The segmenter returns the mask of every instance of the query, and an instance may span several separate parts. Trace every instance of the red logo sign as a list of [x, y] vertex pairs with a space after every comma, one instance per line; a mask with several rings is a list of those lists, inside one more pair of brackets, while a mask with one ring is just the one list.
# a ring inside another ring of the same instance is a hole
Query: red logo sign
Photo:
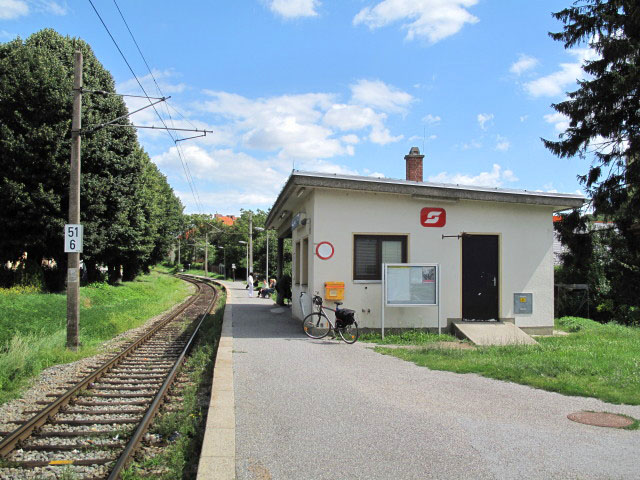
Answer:
[[446, 211], [442, 208], [430, 208], [426, 207], [421, 210], [420, 215], [420, 222], [422, 226], [427, 227], [441, 227], [445, 226], [446, 222]]

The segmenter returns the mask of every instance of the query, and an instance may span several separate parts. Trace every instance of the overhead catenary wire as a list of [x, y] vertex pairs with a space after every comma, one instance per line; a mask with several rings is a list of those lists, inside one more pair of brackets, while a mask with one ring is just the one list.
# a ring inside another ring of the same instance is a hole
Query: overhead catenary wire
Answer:
[[[153, 104], [152, 107], [174, 143], [184, 170], [187, 182], [191, 190], [196, 206], [201, 214], [203, 211], [199, 198], [188, 165], [182, 155], [180, 148], [166, 123]], [[88, 0], [99, 19], [130, 71], [139, 86], [143, 92], [149, 103], [152, 103], [151, 99], [140, 81], [134, 71], [126, 57], [92, 1], [93, 0]]]
[[[160, 87], [151, 68], [144, 55], [116, 0], [112, 0], [119, 13], [121, 18], [135, 45], [157, 89], [161, 96], [165, 96]], [[184, 157], [179, 141], [187, 140], [188, 138], [178, 139], [171, 136], [177, 151], [179, 157], [185, 169], [185, 173], [193, 186], [192, 190], [195, 192], [196, 201], [200, 206], [200, 213], [204, 212], [203, 211], [199, 194], [195, 185], [188, 163]], [[175, 127], [174, 121], [168, 109], [168, 103], [165, 103], [165, 107], [172, 126]], [[195, 128], [195, 126], [190, 121], [189, 123]], [[196, 137], [188, 137], [191, 138], [198, 138]]]

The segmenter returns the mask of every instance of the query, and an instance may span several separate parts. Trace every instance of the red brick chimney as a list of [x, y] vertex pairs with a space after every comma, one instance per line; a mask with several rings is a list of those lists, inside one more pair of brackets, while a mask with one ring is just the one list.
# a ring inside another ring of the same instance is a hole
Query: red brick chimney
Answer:
[[411, 147], [409, 154], [404, 157], [406, 161], [406, 180], [410, 181], [423, 182], [423, 161], [424, 155], [421, 155], [418, 147]]

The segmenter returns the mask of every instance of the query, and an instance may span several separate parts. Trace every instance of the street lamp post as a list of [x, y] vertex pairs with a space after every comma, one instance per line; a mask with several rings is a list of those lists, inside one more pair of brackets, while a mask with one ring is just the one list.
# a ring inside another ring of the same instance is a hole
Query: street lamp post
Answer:
[[226, 251], [225, 247], [221, 246], [216, 247], [219, 249], [223, 249], [223, 258], [224, 265], [223, 274], [225, 281], [226, 279]]
[[[204, 265], [205, 277], [208, 277], [208, 228], [205, 232], [205, 260]], [[215, 230], [219, 232], [221, 232], [221, 230], [213, 225], [212, 223], [205, 221], [203, 222]]]
[[269, 280], [269, 273], [268, 275], [269, 267], [269, 233], [268, 229], [267, 229], [260, 227], [254, 227], [254, 230], [261, 231], [265, 231], [266, 235], [266, 259], [265, 276], [266, 282], [268, 286]]
[[238, 243], [246, 245], [246, 279], [248, 282], [249, 272], [249, 246], [247, 242], [245, 241], [239, 241]]
[[180, 255], [180, 245], [181, 235], [180, 235], [177, 237], [178, 241], [178, 252], [177, 263], [179, 269], [180, 267], [181, 260]]

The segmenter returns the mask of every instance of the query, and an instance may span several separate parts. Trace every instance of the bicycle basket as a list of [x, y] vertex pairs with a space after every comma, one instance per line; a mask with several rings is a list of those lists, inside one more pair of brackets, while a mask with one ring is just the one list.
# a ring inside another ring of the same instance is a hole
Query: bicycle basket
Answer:
[[336, 311], [336, 322], [338, 327], [341, 328], [346, 326], [351, 325], [355, 322], [355, 311], [350, 309], [341, 309]]

